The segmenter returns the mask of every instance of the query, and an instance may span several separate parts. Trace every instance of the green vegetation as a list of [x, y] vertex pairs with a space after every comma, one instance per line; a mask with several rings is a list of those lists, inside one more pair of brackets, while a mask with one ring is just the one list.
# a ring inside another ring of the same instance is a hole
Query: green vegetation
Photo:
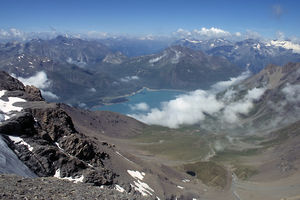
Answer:
[[187, 164], [183, 166], [183, 167], [185, 171], [194, 172], [196, 177], [201, 180], [204, 184], [211, 186], [222, 188], [223, 188], [227, 185], [228, 175], [227, 170], [222, 166], [214, 162], [209, 161], [207, 162], [198, 162], [191, 164]]
[[203, 159], [210, 151], [209, 142], [211, 136], [207, 134], [203, 134], [196, 130], [192, 128], [187, 127], [178, 129], [171, 129], [159, 126], [150, 126], [144, 130], [143, 134], [138, 136], [133, 139], [137, 148], [144, 150], [156, 155], [161, 156], [165, 156], [172, 160], [185, 161], [195, 161]]

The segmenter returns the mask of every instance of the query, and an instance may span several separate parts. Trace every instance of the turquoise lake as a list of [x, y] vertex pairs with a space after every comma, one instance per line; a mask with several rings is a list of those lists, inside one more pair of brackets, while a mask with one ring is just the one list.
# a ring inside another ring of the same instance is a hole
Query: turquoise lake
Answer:
[[[183, 91], [167, 90], [159, 90], [155, 91], [151, 90], [145, 88], [145, 89], [134, 95], [130, 96], [127, 97], [128, 101], [126, 102], [119, 103], [110, 105], [107, 105], [95, 108], [92, 110], [103, 110], [116, 112], [124, 114], [140, 114], [149, 112], [151, 108], [160, 108], [162, 102], [170, 101], [170, 100], [174, 99], [178, 96], [187, 93]], [[133, 109], [136, 105], [141, 103], [145, 103], [149, 106], [149, 110], [145, 110]]]

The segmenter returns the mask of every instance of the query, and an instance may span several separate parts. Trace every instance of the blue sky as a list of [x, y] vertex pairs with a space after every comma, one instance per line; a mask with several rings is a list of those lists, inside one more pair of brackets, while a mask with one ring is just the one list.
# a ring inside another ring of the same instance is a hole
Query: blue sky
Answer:
[[50, 31], [51, 27], [61, 32], [82, 32], [95, 31], [119, 34], [156, 34], [165, 35], [173, 32], [180, 28], [191, 31], [196, 29], [216, 27], [233, 33], [237, 32], [254, 31], [266, 37], [273, 37], [278, 31], [282, 32], [287, 36], [300, 36], [300, 1], [296, 0], [204, 0], [102, 0], [11, 0], [0, 0], [1, 5], [0, 10], [0, 29], [16, 28], [25, 31]]

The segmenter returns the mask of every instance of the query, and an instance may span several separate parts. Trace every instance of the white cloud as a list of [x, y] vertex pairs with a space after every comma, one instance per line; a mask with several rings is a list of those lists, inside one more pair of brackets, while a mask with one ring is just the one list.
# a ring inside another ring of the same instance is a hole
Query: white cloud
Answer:
[[287, 84], [287, 86], [282, 89], [283, 93], [284, 93], [287, 100], [287, 101], [292, 102], [300, 102], [300, 87], [299, 83], [298, 85], [293, 85]]
[[43, 71], [39, 71], [41, 72], [38, 72], [34, 75], [30, 77], [26, 78], [21, 77], [17, 77], [13, 74], [11, 75], [21, 81], [24, 85], [32, 85], [40, 89], [43, 97], [44, 96], [47, 99], [55, 100], [60, 98], [58, 96], [50, 91], [47, 91], [47, 89], [49, 89], [51, 85], [51, 81], [48, 79], [47, 74]]
[[44, 89], [49, 87], [51, 83], [48, 79], [46, 73], [43, 71], [39, 71], [41, 72], [38, 72], [33, 76], [27, 78], [17, 77], [24, 85], [32, 85], [40, 89]]
[[131, 110], [136, 111], [148, 111], [150, 109], [149, 105], [144, 102], [140, 103], [134, 105], [130, 105]]
[[181, 38], [186, 38], [191, 36], [192, 35], [190, 31], [182, 29], [183, 28], [180, 28], [175, 32], [172, 34], [174, 35]]
[[236, 31], [235, 36], [240, 37], [243, 35], [239, 32], [237, 32]]
[[100, 39], [105, 38], [109, 36], [109, 34], [105, 32], [94, 31], [90, 31], [86, 33], [87, 37], [91, 38]]
[[246, 96], [240, 100], [238, 101], [229, 103], [228, 105], [224, 107], [223, 118], [224, 121], [230, 123], [234, 123], [238, 122], [239, 118], [239, 114], [247, 114], [253, 107], [254, 106], [253, 101], [258, 99], [261, 97], [265, 90], [265, 88], [254, 88], [250, 90], [249, 90]]
[[250, 71], [246, 71], [241, 74], [241, 75], [237, 77], [233, 77], [226, 81], [222, 81], [218, 82], [215, 84], [211, 86], [211, 88], [217, 91], [221, 91], [224, 90], [232, 85], [236, 84], [247, 78], [251, 75], [251, 72]]
[[187, 30], [180, 28], [175, 32], [172, 34], [180, 38], [193, 38], [198, 39], [207, 38], [211, 38], [228, 37], [233, 36], [231, 33], [222, 29], [217, 28], [213, 27], [209, 28], [203, 27], [200, 29], [195, 29], [192, 31]]
[[207, 28], [203, 27], [199, 30], [196, 29], [192, 32], [201, 36], [212, 37], [224, 37], [231, 36], [231, 34], [227, 31], [217, 28], [213, 27], [211, 28]]
[[95, 92], [98, 91], [94, 88], [91, 88], [90, 87], [89, 92]]
[[198, 123], [205, 119], [207, 115], [218, 117], [223, 123], [237, 123], [239, 120], [239, 114], [247, 114], [254, 106], [253, 102], [261, 97], [265, 90], [264, 88], [255, 88], [250, 90], [241, 99], [233, 101], [233, 99], [237, 99], [237, 93], [231, 89], [228, 90], [221, 99], [218, 99], [216, 94], [217, 90], [215, 88], [219, 89], [228, 87], [234, 84], [239, 83], [237, 82], [243, 79], [241, 77], [245, 78], [248, 77], [244, 74], [239, 77], [235, 78], [230, 79], [228, 82], [217, 83], [214, 89], [205, 91], [203, 90], [197, 90], [184, 95], [179, 95], [176, 99], [162, 103], [161, 108], [157, 108], [151, 109], [147, 114], [136, 114], [131, 116], [148, 124], [153, 124], [165, 126], [172, 128], [177, 128], [181, 125], [190, 125]]
[[120, 79], [121, 82], [128, 82], [133, 80], [137, 80], [140, 78], [137, 76], [127, 76], [125, 77]]
[[59, 97], [53, 93], [49, 91], [47, 91], [41, 90], [42, 96], [46, 98], [46, 99], [50, 99], [54, 100], [59, 99]]
[[300, 53], [300, 44], [294, 43], [290, 41], [284, 41], [276, 40], [272, 40], [270, 43], [270, 45], [272, 45], [285, 48], [286, 49], [290, 49], [295, 53]]

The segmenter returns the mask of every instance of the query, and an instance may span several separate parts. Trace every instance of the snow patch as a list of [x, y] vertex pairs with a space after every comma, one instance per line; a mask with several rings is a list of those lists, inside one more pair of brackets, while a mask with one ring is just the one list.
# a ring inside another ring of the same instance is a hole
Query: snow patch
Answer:
[[28, 150], [32, 152], [33, 151], [33, 147], [31, 146], [27, 143], [20, 137], [12, 136], [8, 136], [10, 140], [12, 140], [15, 144], [20, 145], [25, 145], [28, 149]]
[[119, 185], [115, 185], [115, 190], [116, 190], [122, 193], [126, 190]]
[[140, 181], [141, 180], [137, 180], [137, 181], [138, 182], [134, 181], [134, 185], [131, 184], [131, 185], [135, 190], [139, 192], [144, 196], [153, 195], [151, 194], [155, 191], [151, 188], [150, 188], [148, 184]]
[[145, 174], [146, 173], [132, 170], [127, 170], [127, 171], [132, 177], [136, 179], [143, 180], [145, 175]]
[[173, 51], [175, 52], [175, 56], [171, 59], [171, 63], [173, 64], [177, 64], [179, 61], [181, 57], [182, 53], [180, 51], [174, 50]]
[[83, 175], [79, 176], [74, 177], [76, 178], [70, 177], [61, 177], [60, 170], [61, 169], [57, 169], [54, 175], [54, 177], [57, 177], [55, 178], [71, 181], [75, 183], [82, 182], [83, 182], [84, 177]]
[[183, 189], [185, 188], [183, 187], [178, 185], [177, 188], [184, 190]]
[[185, 179], [181, 181], [185, 183], [186, 183], [191, 181], [189, 179]]
[[157, 62], [164, 58], [167, 54], [164, 52], [163, 55], [150, 59], [149, 62], [150, 63], [152, 64]]
[[135, 80], [139, 80], [139, 77], [137, 76], [127, 76], [125, 77], [120, 79], [121, 82], [127, 82]]
[[12, 111], [16, 111], [20, 112], [23, 108], [21, 107], [15, 106], [12, 104], [19, 102], [25, 102], [27, 101], [18, 97], [8, 97], [8, 101], [4, 101], [0, 99], [0, 110], [5, 113], [8, 114]]

